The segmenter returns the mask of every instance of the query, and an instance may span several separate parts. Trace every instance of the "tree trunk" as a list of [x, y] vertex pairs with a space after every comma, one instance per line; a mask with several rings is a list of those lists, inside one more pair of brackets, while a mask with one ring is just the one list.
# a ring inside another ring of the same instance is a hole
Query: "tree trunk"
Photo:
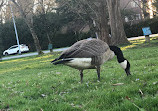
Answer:
[[[2, 46], [3, 48], [2, 41], [2, 37], [0, 37], [0, 61], [2, 60], [1, 56], [2, 58]], [[0, 4], [0, 12], [3, 5], [4, 1], [2, 0]], [[1, 17], [0, 26], [2, 23], [2, 15]]]
[[108, 8], [109, 16], [110, 20], [111, 34], [111, 38], [112, 36], [111, 41], [112, 39], [111, 43], [112, 45], [116, 45], [120, 44], [129, 43], [129, 41], [128, 41], [125, 33], [123, 24], [121, 15], [120, 10], [120, 0], [107, 0]]
[[3, 6], [4, 4], [4, 1], [2, 0], [0, 3], [0, 11]]
[[[41, 12], [41, 16], [43, 13], [44, 21], [43, 20], [44, 24], [43, 22], [44, 26], [43, 24], [44, 30], [46, 34], [49, 44], [49, 45], [53, 43], [52, 42], [50, 38], [48, 30], [48, 26], [46, 17], [46, 13], [44, 4], [44, 0], [40, 0], [39, 2], [42, 10]], [[53, 52], [53, 48], [51, 48], [50, 50], [51, 54]]]
[[42, 52], [40, 44], [36, 33], [33, 26], [33, 21], [32, 23], [33, 19], [31, 15], [30, 19], [26, 17], [26, 15], [21, 6], [17, 5], [19, 4], [14, 1], [16, 0], [11, 0], [16, 6], [17, 7], [21, 14], [21, 15], [25, 21], [27, 25], [28, 26], [33, 38], [36, 49], [38, 53], [38, 55], [40, 55], [44, 53]]
[[[82, 9], [87, 13], [85, 14], [91, 18], [92, 21], [93, 19], [93, 27], [92, 25], [88, 25], [91, 27], [91, 31], [96, 34], [96, 37], [102, 40], [108, 44], [110, 44], [109, 32], [108, 27], [108, 22], [106, 14], [107, 10], [107, 4], [105, 0], [82, 0], [82, 2], [80, 2], [80, 7], [82, 4], [83, 6], [85, 2], [87, 6], [88, 4], [88, 8]], [[92, 13], [89, 13], [89, 12], [90, 9]], [[90, 24], [91, 24], [91, 22], [87, 23]], [[81, 10], [80, 8], [79, 12]], [[80, 15], [79, 13], [78, 15]], [[88, 9], [89, 7], [89, 10]]]
[[99, 15], [97, 22], [98, 20], [98, 29], [99, 27], [98, 33], [99, 39], [100, 39], [107, 43], [108, 44], [110, 44], [109, 32], [108, 27], [108, 21], [106, 15], [106, 10], [107, 12], [106, 6], [107, 8], [106, 4], [107, 5], [105, 0], [100, 0], [100, 7], [98, 7], [98, 11]]
[[36, 49], [38, 53], [38, 55], [44, 54], [43, 53], [41, 49], [41, 47], [39, 41], [39, 40], [35, 31], [34, 30], [33, 23], [29, 20], [26, 18], [24, 18], [25, 21], [28, 26], [33, 38]]
[[[3, 54], [2, 50], [3, 48], [2, 41], [2, 37], [0, 37], [0, 60], [1, 62], [2, 52]], [[0, 24], [1, 26], [1, 22]]]

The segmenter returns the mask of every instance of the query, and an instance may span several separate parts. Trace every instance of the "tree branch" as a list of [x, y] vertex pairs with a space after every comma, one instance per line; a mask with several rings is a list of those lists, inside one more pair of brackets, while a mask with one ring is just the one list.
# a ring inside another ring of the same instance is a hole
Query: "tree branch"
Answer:
[[22, 17], [26, 18], [26, 15], [23, 10], [21, 6], [16, 2], [14, 1], [16, 0], [9, 0], [12, 1], [14, 3], [19, 10], [21, 14]]
[[2, 0], [1, 4], [0, 5], [0, 10], [4, 4], [4, 1]]

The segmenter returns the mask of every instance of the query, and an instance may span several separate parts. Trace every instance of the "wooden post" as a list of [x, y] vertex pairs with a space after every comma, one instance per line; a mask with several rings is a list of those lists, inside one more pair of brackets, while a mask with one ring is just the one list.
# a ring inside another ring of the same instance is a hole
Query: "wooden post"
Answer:
[[150, 41], [150, 37], [148, 36], [152, 34], [150, 28], [151, 27], [145, 27], [143, 28], [142, 29], [143, 33], [145, 37], [145, 42], [149, 43]]
[[145, 42], [149, 43], [150, 42], [150, 38], [149, 35], [145, 35]]

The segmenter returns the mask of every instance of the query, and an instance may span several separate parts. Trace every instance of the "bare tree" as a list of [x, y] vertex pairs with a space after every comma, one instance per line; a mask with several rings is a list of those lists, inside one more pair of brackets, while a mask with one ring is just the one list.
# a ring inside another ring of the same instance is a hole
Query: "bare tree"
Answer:
[[[2, 37], [0, 37], [0, 60], [1, 62], [2, 52]], [[4, 1], [2, 0], [0, 3], [0, 12], [3, 5], [4, 5]], [[2, 18], [0, 23], [1, 25], [2, 22]]]
[[[2, 6], [3, 8], [4, 2], [3, 0], [0, 2], [0, 11], [2, 14], [2, 8], [1, 10]], [[2, 15], [0, 19], [1, 21], [0, 23], [2, 23], [2, 17]]]
[[98, 17], [96, 18], [98, 22], [99, 32], [98, 30], [99, 38], [104, 41], [108, 44], [110, 44], [109, 32], [107, 16], [106, 17], [107, 7], [106, 9], [107, 5], [105, 0], [98, 0], [99, 3], [100, 1], [99, 7], [98, 5], [98, 10], [97, 14], [98, 12]]
[[[71, 0], [67, 1], [63, 0], [59, 0], [60, 2], [59, 6], [63, 6], [65, 5], [67, 9], [68, 6], [68, 9], [64, 10], [66, 13], [66, 10], [69, 14], [69, 12], [76, 13], [79, 17], [81, 19], [86, 23], [84, 24], [88, 24], [89, 25], [91, 29], [93, 29], [94, 32], [92, 33], [97, 33], [99, 39], [100, 39], [108, 43], [109, 45], [110, 41], [109, 38], [108, 23], [107, 25], [108, 21], [106, 15], [107, 9], [106, 5], [106, 1], [104, 0]], [[94, 20], [95, 22], [94, 26], [93, 27]], [[87, 19], [88, 18], [90, 19]]]
[[55, 11], [56, 4], [55, 0], [38, 0], [36, 4], [35, 4], [37, 8], [36, 7], [36, 11], [35, 9], [36, 13], [39, 13], [40, 14], [44, 12], [45, 13], [47, 13]]
[[125, 33], [123, 24], [121, 15], [120, 10], [120, 0], [107, 0], [109, 16], [110, 20], [111, 32], [112, 40], [112, 44], [115, 45], [125, 43], [129, 43], [129, 41], [128, 41]]
[[[92, 14], [89, 15], [91, 19], [95, 21], [96, 23], [96, 28], [95, 32], [96, 31], [98, 35], [98, 38], [104, 41], [108, 44], [110, 44], [109, 32], [108, 27], [108, 22], [106, 13], [107, 11], [107, 5], [105, 0], [92, 0], [94, 1], [90, 0], [84, 0], [81, 2], [85, 2], [88, 6], [92, 13]], [[86, 7], [85, 8], [86, 10]], [[87, 13], [88, 15], [88, 12]]]
[[[33, 12], [31, 12], [31, 13], [28, 17], [27, 14], [23, 9], [21, 4], [20, 6], [15, 0], [11, 0], [15, 5], [18, 9], [21, 15], [25, 21], [29, 28], [33, 38], [35, 45], [37, 51], [39, 55], [44, 53], [42, 52], [41, 47], [39, 41], [39, 40], [33, 26], [33, 13], [32, 15]], [[31, 10], [33, 11], [33, 9]]]
[[[55, 6], [55, 2], [54, 1], [50, 1], [38, 0], [37, 6], [36, 13], [40, 13], [39, 14], [44, 16], [42, 16], [43, 18], [43, 24], [44, 30], [46, 34], [48, 41], [51, 46], [52, 42], [49, 35], [48, 28], [49, 24], [47, 22], [46, 14], [53, 11], [53, 8], [51, 8]], [[51, 47], [50, 52], [53, 52], [53, 50]]]
[[4, 0], [2, 0], [0, 3], [0, 9], [1, 9], [4, 3]]

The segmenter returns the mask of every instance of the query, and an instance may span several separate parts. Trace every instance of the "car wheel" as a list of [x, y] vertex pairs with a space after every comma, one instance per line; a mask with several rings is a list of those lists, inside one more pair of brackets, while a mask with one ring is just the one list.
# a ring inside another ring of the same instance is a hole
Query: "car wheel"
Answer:
[[5, 52], [5, 56], [9, 55], [7, 54], [9, 53]]
[[[19, 50], [18, 49], [17, 54], [19, 54]], [[21, 56], [21, 53], [20, 54]]]

